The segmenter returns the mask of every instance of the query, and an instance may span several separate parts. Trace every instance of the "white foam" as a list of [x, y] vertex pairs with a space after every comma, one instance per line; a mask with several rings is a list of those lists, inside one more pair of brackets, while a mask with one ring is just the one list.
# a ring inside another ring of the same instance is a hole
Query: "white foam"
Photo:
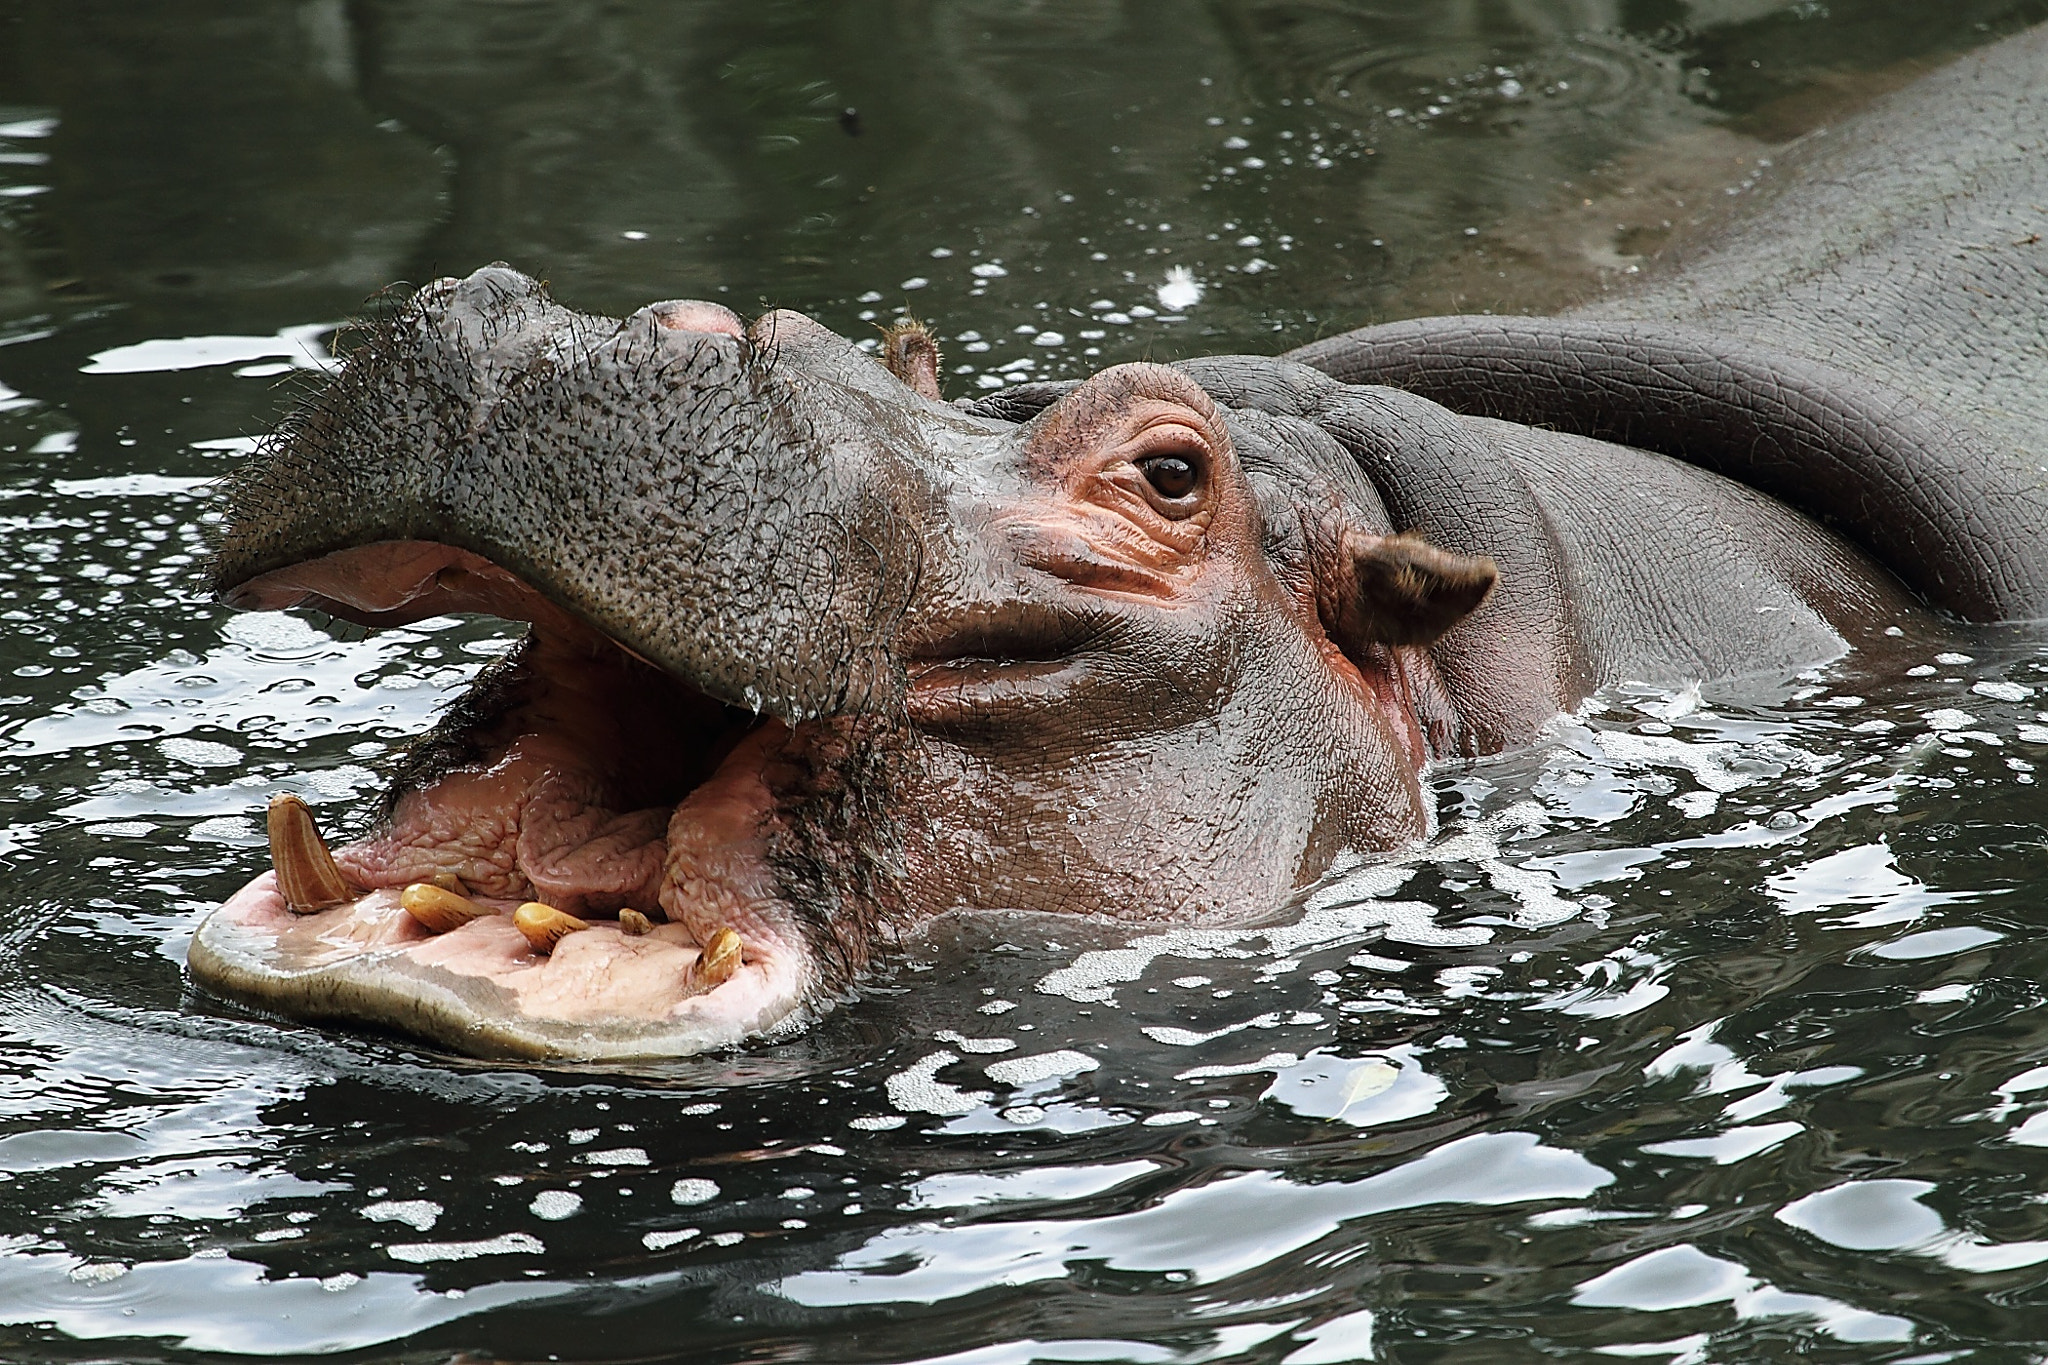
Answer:
[[1251, 1028], [1270, 1028], [1279, 1026], [1282, 1021], [1279, 1013], [1266, 1013], [1249, 1020], [1221, 1027], [1208, 1032], [1199, 1032], [1172, 1026], [1146, 1026], [1141, 1031], [1148, 1037], [1165, 1045], [1190, 1047], [1204, 1044], [1219, 1038]]
[[978, 1108], [992, 1096], [989, 1092], [964, 1090], [936, 1079], [936, 1072], [960, 1060], [955, 1052], [940, 1050], [927, 1056], [903, 1071], [887, 1077], [885, 1087], [890, 1103], [900, 1111], [907, 1113], [927, 1113], [944, 1117], [966, 1114]]
[[[1187, 958], [1208, 958], [1232, 951], [1248, 935], [1245, 931], [1185, 929], [1141, 937], [1124, 948], [1086, 951], [1067, 967], [1054, 971], [1036, 985], [1041, 993], [1058, 996], [1080, 1003], [1107, 1003], [1114, 999], [1114, 986], [1140, 979], [1158, 956], [1169, 955]], [[1243, 957], [1250, 954], [1238, 950], [1231, 955]]]
[[426, 1200], [406, 1200], [402, 1201], [385, 1201], [368, 1205], [359, 1211], [362, 1216], [373, 1221], [401, 1223], [420, 1232], [432, 1230], [444, 1210], [438, 1203]]
[[190, 766], [207, 768], [240, 766], [246, 760], [239, 750], [225, 744], [180, 737], [159, 740], [157, 746], [167, 757]]
[[1558, 895], [1552, 875], [1540, 870], [1516, 867], [1498, 859], [1486, 859], [1478, 865], [1495, 889], [1514, 897], [1519, 907], [1513, 919], [1519, 927], [1541, 927], [1563, 922], [1578, 913], [1578, 903]]
[[1703, 790], [1680, 794], [1669, 803], [1687, 818], [1700, 819], [1714, 814], [1719, 805], [1720, 795], [1712, 791]]
[[701, 1230], [696, 1228], [685, 1228], [672, 1231], [655, 1231], [644, 1234], [642, 1238], [643, 1245], [649, 1250], [659, 1251], [697, 1237], [701, 1234]]
[[940, 1030], [934, 1036], [938, 1041], [950, 1043], [969, 1054], [995, 1054], [1013, 1051], [1019, 1044], [1012, 1038], [971, 1038], [952, 1030]]
[[587, 1152], [579, 1154], [577, 1160], [587, 1164], [609, 1166], [646, 1166], [650, 1164], [649, 1154], [643, 1148], [628, 1147]]
[[384, 1250], [395, 1260], [416, 1264], [473, 1259], [488, 1256], [515, 1254], [540, 1254], [546, 1251], [544, 1243], [529, 1234], [515, 1232], [492, 1238], [473, 1241], [390, 1245]]
[[1297, 1054], [1290, 1052], [1272, 1052], [1254, 1062], [1235, 1064], [1218, 1064], [1197, 1067], [1177, 1074], [1174, 1079], [1184, 1081], [1228, 1077], [1278, 1070], [1297, 1065], [1301, 1059]]
[[990, 1064], [983, 1070], [993, 1082], [1015, 1088], [1033, 1085], [1057, 1078], [1088, 1073], [1099, 1068], [1099, 1060], [1068, 1048], [1052, 1052], [1010, 1059]]
[[1652, 735], [1608, 730], [1595, 732], [1595, 741], [1603, 755], [1618, 765], [1681, 770], [1691, 774], [1700, 787], [1715, 793], [1725, 793], [1750, 785], [1754, 778], [1731, 769], [1730, 760], [1741, 754], [1743, 747], [1733, 742], [1689, 741], [1674, 736]]
[[583, 1209], [583, 1196], [571, 1191], [559, 1190], [545, 1190], [536, 1194], [529, 1207], [534, 1216], [546, 1221], [560, 1221], [575, 1215]]
[[1489, 942], [1494, 936], [1493, 929], [1483, 925], [1448, 927], [1439, 924], [1436, 919], [1436, 908], [1423, 903], [1391, 903], [1382, 936], [1385, 940], [1420, 946], [1449, 947], [1468, 947]]

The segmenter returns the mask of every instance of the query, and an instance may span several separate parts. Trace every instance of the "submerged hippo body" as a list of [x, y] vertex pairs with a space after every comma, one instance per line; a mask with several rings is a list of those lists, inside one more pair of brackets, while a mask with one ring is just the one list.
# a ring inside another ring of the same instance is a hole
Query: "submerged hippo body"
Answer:
[[[1135, 365], [953, 406], [939, 401], [930, 356], [892, 338], [893, 372], [808, 318], [775, 312], [749, 326], [711, 303], [655, 304], [622, 321], [576, 314], [506, 267], [430, 285], [354, 353], [342, 375], [232, 482], [216, 581], [224, 601], [260, 610], [309, 605], [372, 627], [471, 610], [533, 623], [526, 645], [484, 674], [405, 764], [374, 833], [329, 855], [301, 806], [272, 807], [276, 863], [201, 926], [189, 962], [207, 988], [296, 1017], [370, 1023], [478, 1054], [596, 1056], [690, 1052], [794, 1027], [855, 977], [890, 933], [944, 911], [982, 907], [1191, 921], [1269, 913], [1347, 852], [1388, 850], [1427, 832], [1426, 763], [1513, 746], [1604, 682], [1724, 676], [1827, 659], [1929, 603], [1975, 620], [2048, 616], [2048, 420], [2041, 411], [2048, 247], [2017, 262], [1920, 260], [1959, 221], [1981, 242], [2018, 242], [2026, 231], [1977, 224], [2048, 200], [2048, 159], [1973, 140], [1980, 174], [1866, 214], [1835, 173], [1903, 154], [1846, 130], [1774, 212], [1795, 227], [1832, 212], [1834, 236], [1798, 238], [1782, 257], [1739, 236], [1633, 302], [1574, 319], [1430, 319], [1333, 338], [1294, 354]], [[1863, 121], [1877, 133], [1999, 110], [2040, 147], [2048, 121], [2028, 93], [2048, 47], [2036, 33], [1966, 63]], [[1942, 362], [1861, 363], [1888, 345], [1885, 304]]]

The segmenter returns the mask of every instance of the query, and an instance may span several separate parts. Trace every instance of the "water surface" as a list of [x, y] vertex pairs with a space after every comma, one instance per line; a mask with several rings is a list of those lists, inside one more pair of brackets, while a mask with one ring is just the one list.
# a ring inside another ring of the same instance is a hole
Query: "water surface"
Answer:
[[942, 923], [808, 1036], [770, 1048], [633, 1069], [503, 1068], [379, 1039], [272, 1024], [192, 994], [180, 967], [196, 919], [261, 865], [263, 799], [296, 790], [334, 827], [367, 818], [388, 759], [508, 638], [493, 622], [445, 620], [369, 637], [312, 620], [227, 615], [197, 595], [207, 488], [323, 369], [330, 332], [377, 288], [506, 258], [589, 310], [684, 295], [799, 307], [853, 336], [911, 306], [942, 332], [955, 394], [1147, 356], [1275, 349], [1357, 323], [1430, 310], [1540, 307], [1612, 285], [1707, 202], [1747, 191], [1777, 143], [1961, 49], [2045, 16], [2041, 5], [1528, 0], [1524, 3], [728, 5], [305, 2], [251, 7], [0, 2], [0, 1029], [0, 1355], [10, 1359], [1093, 1361], [2038, 1361], [2048, 1342], [2048, 1036], [2036, 1020], [2048, 956], [2031, 945], [2048, 879], [2048, 654], [2038, 639], [1907, 621], [1889, 647], [1794, 676], [1606, 694], [1529, 751], [1434, 773], [1443, 832], [1410, 857], [1347, 870], [1276, 926], [1135, 936], [1045, 919]]

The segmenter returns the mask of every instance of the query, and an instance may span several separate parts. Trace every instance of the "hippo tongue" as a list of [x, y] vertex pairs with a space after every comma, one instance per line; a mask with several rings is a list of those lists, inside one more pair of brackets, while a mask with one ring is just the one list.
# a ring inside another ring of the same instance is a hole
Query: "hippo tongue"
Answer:
[[312, 601], [347, 619], [386, 625], [453, 608], [520, 617], [573, 616], [713, 698], [791, 719], [886, 706], [901, 685], [888, 645], [912, 574], [887, 562], [906, 522], [858, 441], [821, 445], [821, 422], [757, 346], [721, 323], [714, 331], [677, 330], [697, 315], [671, 306], [644, 309], [622, 323], [557, 307], [536, 282], [504, 268], [430, 286], [354, 353], [342, 375], [227, 488], [225, 522], [214, 570], [216, 592], [234, 604], [268, 608]]

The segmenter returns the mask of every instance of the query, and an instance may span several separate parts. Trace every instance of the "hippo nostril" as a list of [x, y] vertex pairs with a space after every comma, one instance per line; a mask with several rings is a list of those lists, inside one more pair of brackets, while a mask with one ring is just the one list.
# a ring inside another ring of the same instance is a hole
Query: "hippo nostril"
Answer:
[[742, 322], [735, 313], [719, 304], [696, 300], [672, 300], [646, 305], [638, 313], [650, 317], [661, 327], [668, 330], [727, 335], [737, 338], [742, 335]]

